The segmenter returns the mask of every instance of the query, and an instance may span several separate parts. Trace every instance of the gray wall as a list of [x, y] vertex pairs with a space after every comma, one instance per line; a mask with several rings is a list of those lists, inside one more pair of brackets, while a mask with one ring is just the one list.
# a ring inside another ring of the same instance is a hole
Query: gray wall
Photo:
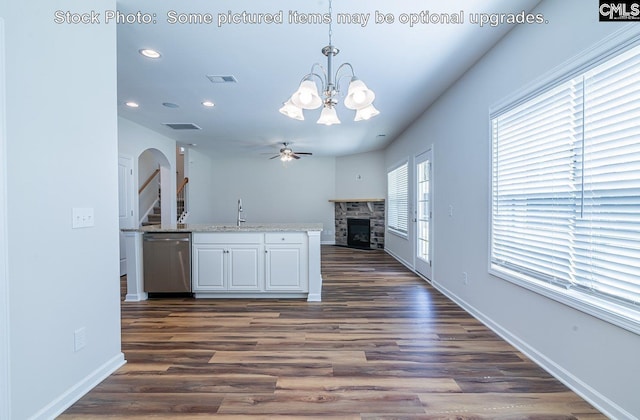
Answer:
[[235, 223], [237, 216], [237, 199], [243, 199], [244, 217], [248, 223], [290, 223], [303, 222], [324, 224], [321, 241], [332, 241], [334, 237], [333, 216], [333, 204], [327, 201], [335, 197], [335, 158], [307, 157], [285, 165], [277, 159], [271, 160], [265, 157], [242, 157], [238, 158], [212, 157], [200, 152], [196, 148], [188, 151], [189, 197], [189, 223]]
[[[385, 166], [390, 167], [404, 159], [411, 160], [432, 143], [434, 155], [434, 284], [565, 382], [592, 401], [602, 410], [617, 418], [640, 416], [637, 379], [640, 375], [639, 336], [488, 274], [488, 254], [490, 178], [490, 145], [489, 108], [569, 59], [579, 54], [621, 27], [621, 23], [597, 23], [598, 2], [594, 0], [544, 0], [536, 11], [545, 15], [547, 25], [519, 25], [469, 71], [396, 141], [385, 152]], [[386, 249], [409, 266], [413, 265], [413, 231], [407, 239], [389, 234], [386, 239]], [[465, 286], [461, 275], [464, 270], [469, 276], [469, 284]], [[454, 209], [453, 216], [448, 216], [450, 204]]]
[[373, 152], [365, 153], [341, 157], [336, 158], [336, 173], [335, 198], [343, 199], [364, 198], [384, 198], [386, 195], [386, 177], [385, 164], [384, 160], [385, 156], [383, 151], [375, 151]]
[[[9, 331], [10, 369], [10, 419], [23, 419], [35, 416], [49, 419], [125, 361], [120, 349], [120, 313], [118, 257], [117, 155], [116, 78], [116, 25], [55, 25], [52, 16], [57, 9], [73, 10], [83, 5], [77, 1], [32, 0], [27, 2], [1, 2], [0, 14], [5, 20], [6, 67], [7, 229]], [[95, 227], [71, 229], [73, 207], [93, 207]], [[74, 352], [74, 331], [81, 328], [86, 330], [86, 347]], [[97, 0], [90, 5], [97, 10], [115, 9], [114, 0]]]

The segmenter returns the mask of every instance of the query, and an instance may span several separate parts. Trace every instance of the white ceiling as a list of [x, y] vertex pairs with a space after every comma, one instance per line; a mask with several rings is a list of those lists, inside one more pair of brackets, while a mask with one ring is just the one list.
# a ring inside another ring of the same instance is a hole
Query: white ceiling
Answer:
[[[541, 0], [451, 0], [447, 1], [417, 0], [333, 0], [333, 45], [341, 50], [334, 60], [334, 70], [345, 61], [351, 63], [357, 76], [376, 93], [375, 107], [382, 113], [369, 121], [353, 122], [354, 112], [340, 103], [336, 108], [342, 124], [328, 127], [316, 124], [321, 110], [305, 110], [305, 121], [296, 121], [281, 114], [277, 111], [297, 88], [303, 76], [309, 72], [313, 63], [318, 62], [326, 68], [326, 59], [320, 51], [328, 43], [329, 25], [288, 23], [289, 12], [328, 14], [329, 0], [284, 0], [276, 1], [236, 0], [155, 0], [142, 6], [140, 0], [118, 0], [118, 10], [122, 13], [155, 13], [155, 24], [118, 24], [118, 103], [119, 115], [176, 140], [181, 144], [196, 144], [198, 149], [209, 154], [234, 152], [249, 156], [278, 150], [282, 142], [292, 143], [295, 151], [313, 152], [315, 156], [339, 156], [382, 149], [393, 140], [513, 26], [507, 24], [481, 27], [469, 21], [472, 13], [516, 13], [533, 8]], [[463, 12], [465, 24], [417, 24], [413, 27], [399, 22], [402, 14], [420, 13], [424, 11], [434, 14]], [[218, 14], [235, 13], [283, 13], [283, 24], [236, 23], [217, 27]], [[166, 16], [168, 12], [212, 14], [214, 24], [169, 24]], [[364, 26], [357, 24], [337, 24], [337, 13], [370, 13], [369, 22]], [[238, 81], [234, 84], [212, 84], [206, 75], [233, 75]], [[202, 130], [178, 131], [165, 127], [162, 123], [194, 123]], [[142, 48], [153, 48], [162, 53], [161, 59], [151, 60], [137, 53]], [[376, 11], [393, 15], [394, 24], [375, 24]], [[213, 100], [217, 106], [207, 109], [200, 104], [204, 100]], [[131, 109], [123, 104], [130, 100], [140, 103], [140, 108]], [[164, 102], [178, 104], [179, 108], [163, 107]], [[348, 79], [340, 86], [345, 92]]]

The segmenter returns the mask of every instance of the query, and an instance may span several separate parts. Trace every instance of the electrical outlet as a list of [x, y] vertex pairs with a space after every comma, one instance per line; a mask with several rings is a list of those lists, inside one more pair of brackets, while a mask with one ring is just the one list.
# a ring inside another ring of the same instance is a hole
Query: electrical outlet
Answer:
[[469, 280], [468, 279], [468, 273], [466, 272], [462, 272], [462, 280], [464, 284], [464, 285], [468, 285]]
[[82, 327], [74, 331], [74, 351], [77, 352], [86, 346], [86, 328]]
[[449, 217], [453, 217], [454, 213], [454, 208], [452, 204], [450, 204], [449, 207], [448, 211], [448, 215]]

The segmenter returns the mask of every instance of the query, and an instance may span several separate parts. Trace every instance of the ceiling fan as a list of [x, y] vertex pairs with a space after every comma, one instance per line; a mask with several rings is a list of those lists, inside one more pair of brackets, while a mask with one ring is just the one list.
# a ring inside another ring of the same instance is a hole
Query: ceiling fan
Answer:
[[312, 153], [306, 152], [295, 152], [290, 148], [288, 143], [284, 142], [282, 148], [280, 149], [278, 154], [270, 158], [271, 159], [280, 158], [281, 161], [286, 162], [290, 161], [294, 159], [300, 159], [301, 155], [312, 155]]

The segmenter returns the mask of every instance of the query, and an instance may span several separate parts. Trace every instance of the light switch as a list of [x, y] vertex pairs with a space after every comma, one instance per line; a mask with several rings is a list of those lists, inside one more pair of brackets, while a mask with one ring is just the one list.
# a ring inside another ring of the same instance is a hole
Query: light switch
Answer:
[[72, 208], [72, 229], [80, 228], [91, 227], [95, 225], [94, 218], [94, 208]]

